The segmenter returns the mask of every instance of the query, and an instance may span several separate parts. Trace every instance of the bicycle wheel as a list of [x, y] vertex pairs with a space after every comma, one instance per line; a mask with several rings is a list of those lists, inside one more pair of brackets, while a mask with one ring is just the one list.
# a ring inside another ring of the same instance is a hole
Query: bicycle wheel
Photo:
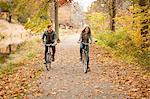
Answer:
[[84, 73], [87, 73], [87, 62], [86, 51], [84, 51], [82, 55], [83, 60], [82, 61], [83, 65], [83, 69]]
[[49, 70], [51, 67], [51, 54], [49, 53], [47, 53], [46, 58], [46, 67], [48, 71], [49, 71]]

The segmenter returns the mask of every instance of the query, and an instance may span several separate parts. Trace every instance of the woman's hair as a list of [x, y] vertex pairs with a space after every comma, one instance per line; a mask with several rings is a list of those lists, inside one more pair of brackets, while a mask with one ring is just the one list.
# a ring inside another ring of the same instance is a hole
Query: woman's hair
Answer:
[[82, 30], [82, 34], [85, 33], [85, 29], [88, 28], [89, 30], [88, 35], [91, 35], [91, 31], [90, 27], [86, 26], [88, 27], [86, 27]]

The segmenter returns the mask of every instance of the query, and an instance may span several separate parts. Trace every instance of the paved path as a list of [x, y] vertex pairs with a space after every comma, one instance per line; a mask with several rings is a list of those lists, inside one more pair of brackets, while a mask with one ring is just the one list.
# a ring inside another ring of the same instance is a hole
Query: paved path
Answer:
[[61, 43], [57, 45], [57, 49], [56, 58], [55, 62], [52, 64], [52, 68], [49, 72], [44, 68], [45, 70], [40, 79], [39, 80], [40, 85], [39, 85], [42, 95], [41, 95], [38, 97], [30, 96], [30, 98], [43, 99], [124, 99], [125, 97], [124, 95], [120, 93], [113, 90], [114, 86], [113, 84], [109, 83], [103, 78], [102, 73], [103, 72], [102, 69], [103, 67], [97, 65], [95, 57], [91, 57], [90, 60], [94, 61], [90, 64], [91, 70], [92, 71], [86, 74], [83, 73], [83, 69], [81, 64], [79, 61], [79, 44], [77, 44], [78, 38], [79, 38], [79, 34], [73, 34], [68, 36], [67, 36], [63, 39], [62, 39]]

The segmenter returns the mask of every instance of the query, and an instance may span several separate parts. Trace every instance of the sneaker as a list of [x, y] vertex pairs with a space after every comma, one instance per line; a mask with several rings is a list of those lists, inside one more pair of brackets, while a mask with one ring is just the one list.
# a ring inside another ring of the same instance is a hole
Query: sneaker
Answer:
[[82, 63], [82, 59], [80, 57], [80, 63]]
[[53, 57], [52, 59], [53, 63], [55, 60]]
[[80, 62], [82, 62], [82, 58], [80, 58]]
[[87, 70], [89, 73], [91, 70], [89, 66]]

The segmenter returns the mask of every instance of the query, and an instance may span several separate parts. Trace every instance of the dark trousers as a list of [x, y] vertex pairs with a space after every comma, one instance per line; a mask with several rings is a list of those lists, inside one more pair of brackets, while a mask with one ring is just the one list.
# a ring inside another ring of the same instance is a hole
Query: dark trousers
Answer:
[[[56, 50], [55, 46], [53, 46], [49, 49], [51, 50], [52, 47], [52, 58], [54, 58]], [[48, 51], [48, 46], [45, 46], [45, 62], [46, 60], [46, 54]]]
[[[85, 46], [82, 42], [80, 45], [80, 56], [82, 60], [82, 52]], [[87, 63], [89, 66], [89, 46], [85, 47], [88, 49], [86, 49], [87, 51]]]

